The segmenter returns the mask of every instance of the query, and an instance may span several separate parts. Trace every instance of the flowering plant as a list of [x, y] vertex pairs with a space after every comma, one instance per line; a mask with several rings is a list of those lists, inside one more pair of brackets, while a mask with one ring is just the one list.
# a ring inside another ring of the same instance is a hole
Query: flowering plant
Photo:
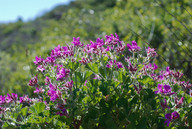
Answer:
[[[35, 76], [29, 81], [28, 86], [34, 87], [35, 98], [31, 98], [26, 95], [18, 98], [17, 94], [7, 94], [7, 96], [0, 96], [0, 114], [2, 126], [4, 128], [76, 128], [74, 129], [83, 128], [151, 128], [192, 127], [192, 90], [192, 86], [189, 82], [181, 81], [183, 74], [174, 70], [170, 70], [168, 66], [165, 70], [158, 70], [158, 66], [154, 63], [154, 59], [158, 56], [154, 48], [146, 48], [146, 56], [140, 54], [141, 49], [135, 41], [132, 41], [132, 44], [126, 44], [120, 40], [117, 34], [106, 36], [106, 40], [98, 38], [96, 42], [90, 41], [90, 44], [84, 44], [80, 42], [80, 38], [73, 38], [72, 44], [64, 46], [59, 45], [51, 51], [50, 55], [46, 58], [36, 57], [34, 62], [40, 74]], [[43, 81], [38, 77], [43, 75]]]

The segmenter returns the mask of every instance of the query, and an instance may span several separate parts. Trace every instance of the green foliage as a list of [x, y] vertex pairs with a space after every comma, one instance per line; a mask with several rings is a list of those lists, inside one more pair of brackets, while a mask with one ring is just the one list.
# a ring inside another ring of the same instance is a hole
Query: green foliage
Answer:
[[[154, 62], [163, 68], [169, 65], [172, 69], [176, 68], [183, 71], [190, 80], [192, 73], [191, 51], [192, 47], [191, 42], [192, 37], [191, 34], [192, 22], [191, 18], [192, 10], [192, 2], [189, 0], [176, 1], [164, 0], [159, 1], [155, 0], [119, 0], [105, 1], [89, 0], [87, 1], [77, 0], [67, 5], [59, 6], [45, 15], [27, 23], [19, 22], [0, 25], [0, 84], [2, 94], [13, 92], [17, 92], [20, 96], [25, 93], [35, 96], [31, 88], [27, 88], [28, 80], [38, 72], [34, 70], [33, 63], [31, 59], [35, 59], [36, 54], [44, 57], [51, 52], [50, 49], [60, 44], [66, 44], [70, 42], [73, 37], [80, 37], [86, 43], [90, 40], [94, 40], [98, 37], [103, 38], [106, 34], [117, 33], [127, 43], [133, 40], [137, 40], [142, 48], [147, 48], [149, 44], [157, 50], [159, 55]], [[109, 70], [100, 65], [100, 61], [84, 67], [79, 68], [79, 63], [72, 65], [72, 63], [65, 66], [76, 72], [76, 76], [72, 78], [77, 89], [73, 91], [74, 97], [70, 101], [74, 107], [71, 112], [77, 117], [87, 111], [86, 115], [82, 116], [86, 122], [81, 125], [85, 128], [103, 128], [109, 127], [112, 128], [141, 128], [147, 125], [151, 128], [164, 128], [163, 124], [164, 120], [159, 119], [158, 110], [154, 112], [154, 107], [158, 107], [159, 102], [150, 98], [155, 96], [150, 87], [158, 85], [151, 78], [147, 77], [140, 78], [138, 74], [137, 78], [142, 85], [146, 85], [146, 89], [141, 92], [142, 96], [133, 96], [134, 91], [131, 78], [122, 71], [118, 72]], [[53, 110], [43, 111], [46, 106], [42, 103], [38, 103], [29, 108], [27, 107], [24, 108], [18, 107], [9, 113], [11, 121], [24, 121], [24, 124], [18, 123], [15, 125], [6, 121], [3, 126], [5, 128], [13, 128], [21, 124], [21, 128], [67, 128], [64, 121], [69, 125], [72, 120], [71, 116], [69, 119], [52, 115]], [[100, 81], [92, 80], [86, 85], [90, 88], [88, 89], [83, 85], [86, 80], [91, 78], [95, 74], [99, 74], [106, 80]], [[190, 109], [184, 109], [187, 113], [186, 119], [188, 118], [190, 127], [192, 122], [191, 119], [192, 114]], [[112, 83], [108, 82], [111, 78], [113, 74], [119, 82]], [[122, 91], [116, 87], [122, 83], [127, 84], [122, 86], [126, 90]], [[185, 96], [185, 98], [190, 104], [191, 98]], [[79, 101], [81, 101], [82, 107], [74, 103]], [[30, 118], [26, 120], [26, 113], [30, 113]], [[142, 115], [144, 116], [138, 118], [137, 110]], [[108, 61], [104, 58], [102, 61], [103, 65]], [[150, 109], [153, 111], [146, 114], [143, 113]], [[97, 105], [101, 105], [101, 112], [98, 108]], [[45, 126], [45, 122], [49, 122], [49, 126]], [[13, 111], [17, 111], [17, 115], [14, 115]], [[101, 123], [94, 126], [94, 122]], [[141, 101], [141, 105], [135, 104]], [[112, 119], [119, 118], [114, 122]], [[137, 69], [142, 69], [142, 65]], [[146, 121], [146, 117], [151, 118]], [[85, 105], [90, 102], [89, 106]], [[80, 85], [83, 88], [80, 90]]]

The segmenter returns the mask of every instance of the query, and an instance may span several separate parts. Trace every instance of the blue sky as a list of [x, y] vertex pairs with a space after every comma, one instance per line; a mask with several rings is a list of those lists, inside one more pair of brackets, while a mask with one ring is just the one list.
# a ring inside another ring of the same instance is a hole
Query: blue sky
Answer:
[[16, 21], [20, 16], [23, 20], [24, 21], [33, 20], [35, 17], [40, 16], [45, 12], [49, 11], [50, 10], [56, 6], [61, 4], [65, 4], [70, 3], [68, 2], [72, 0], [0, 0], [0, 23], [5, 23], [12, 22]]

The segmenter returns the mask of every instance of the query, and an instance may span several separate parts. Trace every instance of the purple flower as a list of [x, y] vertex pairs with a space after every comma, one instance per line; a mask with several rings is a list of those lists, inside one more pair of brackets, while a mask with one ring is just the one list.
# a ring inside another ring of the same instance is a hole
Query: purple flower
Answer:
[[104, 45], [104, 43], [103, 39], [97, 38], [96, 41], [98, 47], [100, 47]]
[[97, 73], [93, 79], [98, 80], [96, 79], [100, 80], [101, 78]]
[[57, 47], [53, 49], [51, 53], [51, 57], [56, 58], [62, 57], [61, 56], [61, 48], [59, 44]]
[[179, 118], [181, 116], [178, 114], [179, 113], [175, 111], [171, 113], [167, 113], [165, 116], [166, 119], [165, 124], [167, 124], [168, 127], [170, 123], [172, 120], [175, 120]]
[[69, 81], [67, 81], [64, 85], [65, 87], [71, 90], [73, 86], [73, 80]]
[[48, 63], [52, 65], [55, 63], [55, 58], [53, 57], [47, 57], [45, 61], [45, 63]]
[[31, 79], [28, 84], [30, 86], [37, 86], [38, 80], [37, 75]]
[[174, 72], [176, 73], [173, 73], [173, 75], [178, 81], [183, 75], [183, 73], [178, 72]]
[[56, 87], [51, 84], [50, 84], [48, 92], [48, 96], [50, 96], [50, 99], [53, 103], [58, 97], [59, 99], [59, 97]]
[[175, 110], [171, 115], [171, 119], [173, 119], [174, 120], [179, 118], [180, 116]]
[[163, 73], [163, 75], [166, 79], [167, 78], [172, 74], [172, 71], [168, 68], [170, 67], [166, 67], [166, 72]]
[[6, 103], [9, 103], [13, 101], [16, 102], [17, 98], [18, 98], [17, 94], [13, 93], [10, 95], [11, 94], [7, 94], [7, 97], [4, 99], [6, 99]]
[[87, 79], [84, 84], [85, 87], [87, 83]]
[[66, 108], [62, 108], [64, 109], [60, 109], [62, 110], [56, 113], [56, 114], [62, 116], [66, 116], [68, 114]]
[[147, 56], [150, 57], [156, 57], [157, 55], [157, 54], [154, 48], [147, 47], [149, 48], [145, 51], [147, 51]]
[[190, 89], [192, 86], [192, 85], [188, 80], [187, 82], [183, 81], [179, 83], [181, 84], [180, 85], [185, 89]]
[[36, 59], [34, 62], [35, 65], [39, 65], [39, 64], [43, 63], [43, 57], [42, 59], [40, 55], [40, 57], [36, 56], [35, 60]]
[[124, 51], [126, 47], [124, 43], [122, 45], [118, 45], [115, 49], [116, 53], [120, 53]]
[[115, 37], [112, 33], [111, 36], [106, 35], [105, 38], [106, 38], [105, 43], [105, 45], [115, 45], [119, 43], [121, 44], [121, 40], [120, 42], [119, 37], [115, 32]]
[[59, 87], [60, 90], [67, 90], [67, 89], [71, 90], [73, 86], [73, 80], [69, 81], [67, 81], [63, 86], [65, 87]]
[[128, 69], [134, 74], [137, 70], [136, 64], [135, 67], [134, 65], [133, 67], [131, 63], [129, 63]]
[[25, 103], [23, 102], [30, 103], [33, 101], [26, 95], [23, 96], [18, 99], [20, 99], [20, 103]]
[[85, 45], [80, 42], [80, 38], [78, 36], [77, 38], [73, 37], [73, 41], [71, 42], [75, 45], [73, 46], [77, 46], [82, 47], [83, 45]]
[[49, 85], [51, 83], [51, 79], [50, 78], [46, 76], [45, 81], [45, 85]]
[[90, 58], [85, 58], [84, 56], [80, 61], [79, 59], [79, 63], [84, 64], [84, 65], [89, 63], [91, 61]]
[[62, 68], [61, 68], [57, 74], [56, 76], [57, 80], [58, 81], [62, 81], [67, 77], [68, 77], [70, 70]]
[[127, 46], [129, 50], [129, 51], [134, 52], [140, 51], [141, 48], [137, 45], [136, 41], [132, 41], [132, 45], [128, 44], [127, 45]]
[[44, 91], [44, 89], [40, 88], [35, 88], [37, 89], [33, 92], [38, 94], [40, 93], [43, 93]]
[[123, 64], [121, 62], [117, 62], [116, 64], [118, 68], [123, 68]]
[[153, 68], [155, 71], [158, 67], [155, 63]]
[[156, 93], [154, 94], [161, 93], [163, 95], [171, 95], [175, 93], [173, 92], [171, 92], [171, 87], [168, 85], [166, 85], [158, 84], [158, 90], [154, 92]]
[[164, 103], [162, 100], [160, 103], [160, 104], [163, 109], [163, 110], [167, 108], [171, 109], [169, 108], [171, 107], [168, 107], [166, 99], [164, 99]]
[[155, 64], [153, 64], [153, 67], [151, 63], [150, 63], [144, 66], [144, 70], [148, 70], [152, 72], [158, 68], [159, 67]]
[[61, 64], [62, 65], [56, 64], [53, 65], [56, 66], [56, 71], [57, 73], [60, 69], [61, 68], [64, 66]]
[[1, 105], [6, 103], [6, 99], [5, 101], [6, 97], [4, 96], [0, 96], [0, 105]]
[[0, 114], [3, 114], [6, 110], [6, 108], [2, 107], [0, 107]]
[[165, 115], [166, 121], [163, 123], [167, 124], [167, 126], [168, 128], [171, 121], [171, 113], [168, 113]]
[[43, 65], [38, 65], [37, 70], [38, 70], [42, 72], [46, 70], [45, 69]]
[[182, 98], [178, 101], [177, 97], [175, 97], [176, 108], [178, 108], [182, 105], [184, 101], [184, 97], [180, 97]]
[[111, 68], [112, 67], [111, 64], [107, 64], [106, 66], [107, 68]]
[[136, 91], [138, 95], [139, 93], [140, 95], [140, 92], [142, 89], [143, 88], [141, 84], [140, 83], [138, 88], [135, 84], [134, 87]]

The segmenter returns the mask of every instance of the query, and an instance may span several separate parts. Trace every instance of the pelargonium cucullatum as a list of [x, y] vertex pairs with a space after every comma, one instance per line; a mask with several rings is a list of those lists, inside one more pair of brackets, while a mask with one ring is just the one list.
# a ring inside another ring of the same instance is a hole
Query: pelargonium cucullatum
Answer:
[[4, 123], [2, 127], [41, 128], [122, 128], [166, 128], [176, 127], [185, 128], [192, 127], [192, 90], [192, 86], [189, 82], [181, 81], [183, 74], [168, 67], [164, 70], [160, 70], [154, 62], [157, 54], [154, 48], [147, 48], [143, 56], [141, 49], [135, 41], [130, 44], [126, 44], [120, 40], [117, 34], [106, 36], [106, 40], [98, 38], [96, 42], [90, 41], [90, 44], [85, 44], [81, 42], [79, 37], [73, 39], [72, 43], [65, 46], [58, 46], [52, 50], [50, 54], [46, 58], [36, 57], [34, 62], [40, 74], [44, 75], [44, 82], [40, 82], [39, 75], [34, 76], [29, 82], [28, 86], [34, 87], [35, 98], [31, 98], [26, 95], [18, 98], [17, 94], [7, 94], [7, 96], [0, 96], [0, 106], [1, 122]]

